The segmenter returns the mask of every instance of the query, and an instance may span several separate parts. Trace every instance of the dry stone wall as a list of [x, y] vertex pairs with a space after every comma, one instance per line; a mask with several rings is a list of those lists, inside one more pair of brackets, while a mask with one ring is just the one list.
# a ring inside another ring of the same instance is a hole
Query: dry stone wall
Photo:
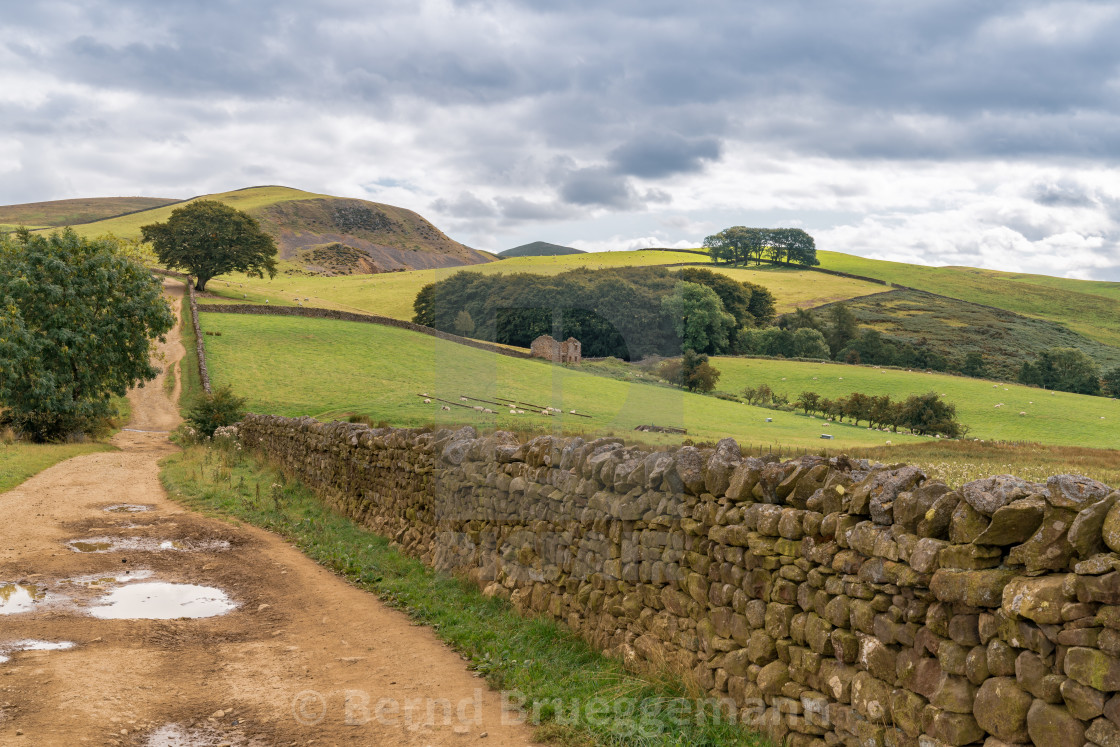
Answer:
[[640, 450], [609, 439], [539, 437], [523, 444], [503, 431], [481, 438], [471, 428], [425, 432], [249, 415], [241, 438], [317, 490], [326, 502], [434, 567], [463, 574], [489, 594], [507, 597], [520, 611], [558, 618], [599, 648], [631, 662], [686, 670], [704, 690], [720, 698], [780, 743], [795, 745], [1097, 745], [1120, 746], [1120, 492], [1085, 477], [1059, 475], [1042, 484], [1005, 476], [986, 478], [952, 490], [913, 467], [809, 456], [785, 463], [745, 457], [730, 438], [713, 449]]

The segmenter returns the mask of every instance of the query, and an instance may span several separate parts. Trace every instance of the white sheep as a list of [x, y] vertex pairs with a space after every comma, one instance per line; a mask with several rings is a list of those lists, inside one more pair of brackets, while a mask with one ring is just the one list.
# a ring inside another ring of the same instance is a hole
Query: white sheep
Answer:
[[449, 407], [450, 406], [445, 405], [441, 406], [441, 410], [446, 411], [450, 411], [451, 408]]
[[426, 398], [422, 401], [426, 404], [431, 404], [433, 400]]
[[1021, 416], [1025, 416], [1027, 413], [1024, 411], [1022, 411], [1018, 414]]

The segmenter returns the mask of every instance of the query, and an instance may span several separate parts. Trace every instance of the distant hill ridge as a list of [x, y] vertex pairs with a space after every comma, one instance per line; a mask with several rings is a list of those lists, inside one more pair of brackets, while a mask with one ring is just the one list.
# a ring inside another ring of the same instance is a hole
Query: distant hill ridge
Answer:
[[[438, 268], [480, 264], [493, 261], [492, 257], [453, 240], [420, 215], [408, 209], [364, 200], [311, 193], [282, 186], [259, 186], [200, 196], [183, 201], [136, 198], [150, 203], [130, 211], [120, 210], [92, 222], [36, 223], [24, 221], [29, 226], [47, 228], [57, 225], [72, 225], [80, 235], [92, 237], [110, 232], [122, 238], [139, 238], [141, 225], [166, 221], [174, 209], [192, 201], [207, 199], [219, 201], [252, 215], [277, 242], [280, 259], [290, 260], [324, 274], [378, 273], [387, 271]], [[30, 213], [21, 206], [13, 206], [22, 216]], [[39, 203], [48, 207], [56, 203]], [[103, 198], [118, 201], [125, 198]]]
[[502, 258], [570, 255], [587, 253], [582, 250], [541, 241], [536, 241], [500, 252], [497, 256]]
[[13, 227], [24, 226], [31, 228], [50, 228], [79, 225], [147, 210], [179, 202], [179, 199], [143, 197], [111, 197], [107, 198], [82, 198], [28, 203], [0, 206], [0, 225]]

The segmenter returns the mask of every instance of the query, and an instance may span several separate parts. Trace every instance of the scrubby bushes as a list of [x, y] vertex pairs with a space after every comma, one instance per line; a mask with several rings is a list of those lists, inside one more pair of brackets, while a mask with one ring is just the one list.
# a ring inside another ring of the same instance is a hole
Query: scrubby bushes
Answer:
[[1053, 390], [1093, 395], [1101, 395], [1101, 375], [1099, 367], [1089, 356], [1079, 349], [1066, 347], [1045, 349], [1033, 362], [1023, 362], [1018, 378], [1021, 383]]
[[219, 428], [233, 425], [244, 418], [246, 399], [235, 395], [228, 385], [204, 395], [194, 407], [189, 410], [186, 420], [200, 438], [211, 438]]

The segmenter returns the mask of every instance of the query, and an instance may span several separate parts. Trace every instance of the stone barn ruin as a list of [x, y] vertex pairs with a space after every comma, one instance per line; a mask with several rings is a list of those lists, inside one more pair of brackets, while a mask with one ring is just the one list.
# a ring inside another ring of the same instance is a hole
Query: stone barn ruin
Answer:
[[574, 338], [570, 337], [564, 342], [556, 340], [549, 335], [543, 335], [532, 341], [530, 350], [532, 356], [551, 360], [555, 362], [579, 364], [581, 360], [581, 343]]

